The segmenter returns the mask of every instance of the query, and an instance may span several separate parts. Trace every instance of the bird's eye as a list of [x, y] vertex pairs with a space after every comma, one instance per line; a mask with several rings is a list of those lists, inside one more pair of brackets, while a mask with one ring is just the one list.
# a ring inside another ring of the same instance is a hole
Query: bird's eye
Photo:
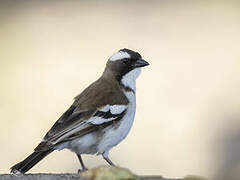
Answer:
[[129, 59], [123, 59], [123, 63], [126, 64], [130, 63], [129, 62]]

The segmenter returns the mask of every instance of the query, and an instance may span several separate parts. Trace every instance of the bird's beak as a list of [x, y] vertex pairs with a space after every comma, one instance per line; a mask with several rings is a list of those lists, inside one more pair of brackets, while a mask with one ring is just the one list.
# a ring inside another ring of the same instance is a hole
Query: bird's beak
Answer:
[[134, 66], [133, 64], [134, 68], [145, 67], [143, 66], [147, 66], [150, 64], [148, 62], [142, 59], [138, 59], [134, 64]]

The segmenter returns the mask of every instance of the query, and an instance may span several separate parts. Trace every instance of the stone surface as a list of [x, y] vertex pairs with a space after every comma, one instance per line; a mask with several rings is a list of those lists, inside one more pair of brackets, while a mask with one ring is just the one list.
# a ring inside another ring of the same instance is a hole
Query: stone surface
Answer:
[[125, 168], [118, 167], [104, 166], [101, 166], [97, 167], [81, 173], [80, 175], [78, 174], [40, 174], [42, 173], [36, 174], [22, 174], [18, 175], [8, 174], [0, 174], [0, 180], [207, 180], [202, 177], [198, 176], [188, 176], [183, 179], [166, 178], [159, 176], [140, 176], [136, 175], [129, 170]]

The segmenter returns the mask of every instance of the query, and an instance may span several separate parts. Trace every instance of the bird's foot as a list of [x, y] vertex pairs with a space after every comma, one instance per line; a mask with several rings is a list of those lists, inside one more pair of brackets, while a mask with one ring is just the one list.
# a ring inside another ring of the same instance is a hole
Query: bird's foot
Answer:
[[89, 170], [85, 167], [83, 168], [78, 170], [78, 174], [82, 174], [81, 173], [86, 171]]

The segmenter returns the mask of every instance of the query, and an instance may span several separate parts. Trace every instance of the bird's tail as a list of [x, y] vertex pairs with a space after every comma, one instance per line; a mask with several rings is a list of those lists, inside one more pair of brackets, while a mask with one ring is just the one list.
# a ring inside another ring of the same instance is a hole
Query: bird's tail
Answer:
[[25, 173], [46, 156], [54, 150], [52, 149], [51, 149], [44, 151], [40, 151], [34, 152], [30, 155], [24, 160], [18, 163], [12, 167], [9, 169], [11, 169], [11, 173], [17, 174], [20, 173]]

